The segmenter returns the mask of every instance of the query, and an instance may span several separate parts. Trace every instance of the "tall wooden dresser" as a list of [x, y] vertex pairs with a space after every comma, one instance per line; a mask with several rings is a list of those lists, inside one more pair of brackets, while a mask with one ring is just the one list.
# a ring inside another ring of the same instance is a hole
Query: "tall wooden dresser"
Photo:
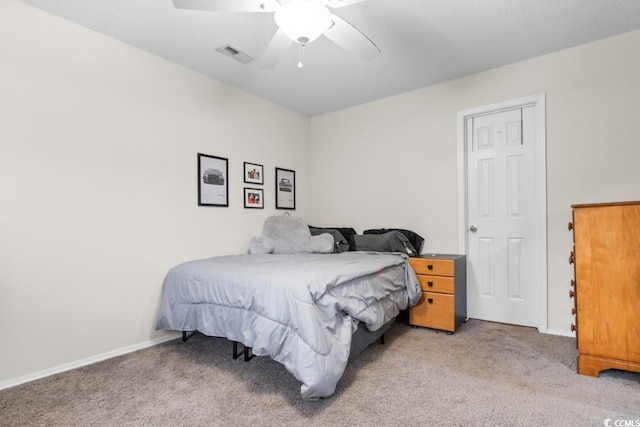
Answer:
[[421, 300], [409, 310], [409, 323], [414, 326], [419, 326], [442, 330], [453, 333], [460, 324], [466, 320], [467, 313], [466, 284], [466, 255], [430, 254], [409, 258], [410, 264], [416, 273], [423, 292]]
[[574, 264], [575, 279], [571, 283], [570, 297], [575, 298], [575, 306], [572, 312], [577, 316], [571, 328], [576, 331], [577, 345], [577, 370], [579, 374], [597, 377], [602, 370], [615, 369], [640, 372], [640, 202], [613, 203], [572, 205], [574, 221], [569, 223], [569, 230], [573, 230], [574, 247], [568, 261]]

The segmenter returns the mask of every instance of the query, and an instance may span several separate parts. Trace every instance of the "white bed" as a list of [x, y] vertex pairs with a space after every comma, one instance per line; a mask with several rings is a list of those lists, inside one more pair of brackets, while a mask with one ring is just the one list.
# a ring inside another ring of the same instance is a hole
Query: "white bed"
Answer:
[[404, 309], [418, 302], [421, 296], [419, 283], [404, 254], [371, 252], [345, 252], [333, 254], [301, 253], [295, 254], [256, 254], [223, 256], [183, 263], [170, 270], [164, 282], [161, 307], [157, 323], [157, 329], [184, 331], [198, 331], [209, 336], [225, 337], [252, 349], [254, 355], [267, 355], [284, 365], [301, 383], [301, 394], [304, 399], [316, 399], [332, 395], [349, 359], [354, 332], [362, 325], [370, 332], [382, 330]]

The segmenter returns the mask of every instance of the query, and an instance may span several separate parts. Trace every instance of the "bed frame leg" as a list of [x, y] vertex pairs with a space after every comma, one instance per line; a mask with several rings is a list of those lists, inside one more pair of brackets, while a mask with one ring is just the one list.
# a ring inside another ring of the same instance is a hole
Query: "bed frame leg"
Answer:
[[183, 344], [185, 342], [194, 335], [195, 335], [196, 332], [195, 331], [188, 335], [187, 336], [187, 331], [182, 331], [182, 340]]
[[232, 341], [233, 345], [233, 358], [234, 360], [238, 358], [240, 355], [240, 353], [238, 353], [238, 342], [234, 341]]
[[254, 356], [252, 352], [250, 347], [244, 347], [244, 361], [247, 362], [253, 358]]
[[244, 356], [244, 361], [247, 362], [252, 359], [255, 355], [252, 354], [251, 349], [250, 347], [247, 347], [243, 345], [243, 350], [242, 352], [238, 352], [238, 345], [239, 343], [235, 341], [232, 341], [233, 345], [233, 358], [234, 360], [238, 358], [241, 354]]

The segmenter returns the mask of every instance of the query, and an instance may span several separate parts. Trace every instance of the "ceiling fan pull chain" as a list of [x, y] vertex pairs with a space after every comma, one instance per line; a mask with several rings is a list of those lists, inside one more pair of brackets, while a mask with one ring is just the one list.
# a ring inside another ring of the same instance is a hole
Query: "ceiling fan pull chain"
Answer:
[[305, 45], [301, 44], [300, 43], [299, 57], [298, 68], [303, 68], [304, 66], [304, 49]]

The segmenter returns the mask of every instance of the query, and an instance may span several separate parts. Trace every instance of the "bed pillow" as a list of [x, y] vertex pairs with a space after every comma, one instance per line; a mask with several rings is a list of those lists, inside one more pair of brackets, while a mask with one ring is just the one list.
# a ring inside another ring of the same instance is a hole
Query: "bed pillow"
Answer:
[[395, 252], [399, 252], [414, 256], [418, 254], [415, 248], [404, 234], [398, 231], [390, 231], [390, 232], [379, 234], [371, 234], [355, 235], [355, 240], [357, 251]]
[[315, 236], [327, 233], [333, 236], [334, 241], [335, 245], [334, 248], [334, 252], [338, 253], [348, 251], [350, 250], [350, 245], [342, 233], [336, 229], [324, 228], [309, 227], [311, 235]]
[[421, 253], [424, 243], [425, 239], [417, 233], [410, 230], [395, 228], [382, 228], [380, 229], [373, 229], [365, 230], [362, 234], [383, 234], [392, 231], [398, 231], [405, 235], [409, 240], [418, 253], [416, 255]]
[[258, 237], [252, 237], [250, 241], [249, 253], [254, 254], [270, 254], [274, 252], [275, 248], [275, 241], [270, 238], [260, 236]]
[[[341, 233], [348, 243], [349, 245], [349, 251], [355, 251], [356, 247], [354, 237], [357, 234], [355, 228], [345, 227], [316, 227], [309, 225], [310, 230], [336, 230]], [[330, 232], [328, 231], [322, 231], [325, 232]]]
[[310, 253], [332, 253], [334, 250], [334, 238], [329, 234], [324, 234], [312, 236], [308, 227], [304, 219], [287, 215], [275, 216], [268, 217], [265, 222], [262, 236], [252, 238], [250, 242], [249, 253], [254, 254], [272, 253], [277, 254]]

